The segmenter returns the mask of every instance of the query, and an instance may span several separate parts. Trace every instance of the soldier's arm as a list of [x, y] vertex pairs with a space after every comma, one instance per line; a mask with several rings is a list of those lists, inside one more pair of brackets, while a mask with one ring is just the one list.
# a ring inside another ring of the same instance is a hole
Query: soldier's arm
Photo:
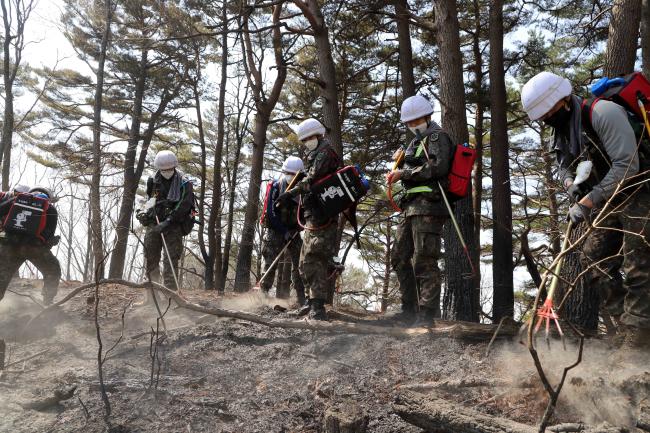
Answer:
[[599, 184], [589, 193], [589, 197], [594, 204], [599, 204], [607, 200], [614, 192], [618, 184], [626, 178], [636, 175], [639, 170], [639, 162], [635, 134], [628, 120], [627, 115], [622, 107], [610, 101], [600, 101], [594, 106], [592, 114], [592, 124], [594, 129], [601, 141], [605, 150], [611, 161], [611, 168]]
[[172, 222], [176, 222], [180, 223], [187, 219], [191, 211], [193, 204], [194, 199], [193, 196], [193, 187], [192, 182], [188, 181], [183, 184], [183, 188], [182, 195], [181, 199], [175, 208], [170, 214], [169, 218]]
[[44, 229], [42, 233], [43, 238], [47, 241], [55, 234], [58, 222], [58, 213], [55, 207], [51, 203], [47, 210], [46, 217], [46, 224]]
[[440, 134], [439, 138], [437, 143], [433, 145], [434, 155], [431, 155], [429, 160], [425, 164], [413, 169], [403, 169], [401, 179], [409, 181], [422, 182], [439, 179], [443, 179], [447, 177], [450, 172], [453, 147], [450, 138], [445, 134]]
[[296, 196], [297, 194], [309, 192], [312, 184], [318, 180], [329, 174], [330, 160], [331, 156], [328, 151], [324, 150], [318, 153], [312, 165], [306, 175], [301, 181], [297, 183], [296, 187], [289, 191], [292, 196]]

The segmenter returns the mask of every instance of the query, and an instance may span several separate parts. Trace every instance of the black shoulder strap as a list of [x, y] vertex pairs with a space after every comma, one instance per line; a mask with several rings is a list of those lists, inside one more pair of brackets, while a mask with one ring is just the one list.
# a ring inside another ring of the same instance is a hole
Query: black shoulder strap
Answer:
[[153, 185], [154, 181], [153, 177], [149, 177], [147, 181], [146, 193], [149, 198], [153, 197], [152, 196], [153, 190]]
[[593, 128], [592, 121], [592, 115], [595, 104], [601, 99], [599, 98], [589, 98], [587, 99], [583, 99], [581, 106], [581, 119], [583, 128], [586, 133], [593, 139], [598, 140], [598, 136]]

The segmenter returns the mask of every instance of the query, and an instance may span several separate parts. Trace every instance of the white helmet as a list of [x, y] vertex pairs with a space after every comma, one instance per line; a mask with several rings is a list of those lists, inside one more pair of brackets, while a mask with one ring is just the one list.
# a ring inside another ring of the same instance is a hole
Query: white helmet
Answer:
[[48, 188], [44, 187], [37, 186], [32, 188], [28, 191], [31, 194], [36, 194], [36, 193], [45, 195], [50, 199], [54, 199], [54, 195], [52, 193]]
[[305, 139], [315, 135], [324, 135], [326, 132], [326, 130], [322, 123], [316, 119], [311, 118], [305, 120], [298, 125], [297, 132], [298, 139], [301, 141], [305, 140]]
[[178, 166], [178, 161], [176, 155], [172, 152], [168, 150], [162, 150], [156, 154], [154, 161], [154, 167], [158, 170], [170, 170]]
[[418, 94], [407, 98], [403, 102], [401, 106], [401, 121], [405, 123], [420, 118], [431, 115], [433, 112], [433, 106], [431, 102], [423, 96]]
[[562, 99], [570, 95], [572, 91], [572, 87], [568, 79], [559, 76], [550, 72], [543, 71], [531, 78], [523, 87], [521, 91], [521, 100], [524, 111], [528, 114], [529, 118], [534, 121], [539, 119], [547, 113]]
[[30, 191], [30, 187], [22, 184], [17, 184], [13, 189], [14, 192], [19, 193], [27, 193]]
[[303, 162], [300, 158], [293, 156], [288, 156], [285, 160], [282, 166], [282, 171], [286, 173], [294, 174], [302, 170], [303, 170], [304, 166]]

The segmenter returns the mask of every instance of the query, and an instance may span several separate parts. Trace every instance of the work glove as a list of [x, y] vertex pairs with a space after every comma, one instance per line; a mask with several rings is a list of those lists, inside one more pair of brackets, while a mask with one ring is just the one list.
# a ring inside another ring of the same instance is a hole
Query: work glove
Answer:
[[277, 208], [283, 207], [293, 199], [293, 195], [286, 191], [285, 192], [279, 195], [276, 201], [275, 206]]
[[579, 223], [584, 221], [589, 222], [590, 218], [591, 209], [581, 203], [577, 202], [578, 203], [573, 204], [569, 210], [568, 219], [575, 225], [579, 224]]
[[152, 228], [152, 232], [153, 231], [157, 233], [160, 233], [170, 226], [171, 222], [169, 219], [166, 219]]
[[46, 241], [46, 246], [49, 248], [51, 248], [57, 245], [59, 245], [58, 244], [60, 240], [60, 236], [58, 235], [52, 237]]
[[573, 183], [567, 188], [567, 193], [571, 202], [571, 203], [575, 203], [579, 201], [586, 193], [586, 192], [582, 186], [582, 184], [577, 184]]

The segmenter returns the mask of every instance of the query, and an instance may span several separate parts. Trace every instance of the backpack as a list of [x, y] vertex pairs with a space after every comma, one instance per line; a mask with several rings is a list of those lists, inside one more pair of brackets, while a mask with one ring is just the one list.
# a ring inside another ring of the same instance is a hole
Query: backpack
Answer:
[[333, 217], [353, 206], [361, 200], [367, 193], [370, 186], [368, 181], [358, 165], [353, 166], [346, 166], [316, 181], [311, 187], [311, 192], [317, 199], [323, 216], [328, 218]]
[[642, 73], [635, 72], [628, 75], [611, 79], [605, 77], [596, 82], [591, 88], [591, 93], [596, 97], [583, 100], [581, 114], [583, 124], [588, 135], [597, 137], [591, 123], [593, 108], [599, 100], [608, 100], [621, 106], [626, 110], [630, 124], [634, 131], [639, 147], [638, 153], [641, 172], [650, 169], [650, 131], [645, 120], [649, 120], [646, 107], [650, 105], [650, 83]]
[[[192, 231], [194, 226], [197, 222], [195, 217], [198, 215], [198, 203], [196, 195], [192, 192], [189, 194], [192, 194], [192, 206], [188, 214], [187, 218], [185, 218], [181, 224], [181, 232], [183, 236], [189, 235]], [[184, 180], [181, 186], [183, 189], [186, 184], [192, 182], [189, 180]]]
[[18, 234], [38, 239], [43, 242], [47, 241], [42, 237], [42, 233], [46, 226], [47, 218], [47, 212], [51, 202], [45, 198], [37, 197], [28, 193], [20, 193], [14, 197], [10, 208], [6, 216], [2, 222], [2, 229], [8, 233]]
[[287, 231], [287, 227], [283, 223], [280, 215], [275, 205], [276, 204], [276, 200], [280, 193], [280, 187], [279, 182], [275, 180], [271, 180], [267, 184], [262, 214], [260, 220], [260, 224], [265, 224], [269, 227], [279, 232], [284, 233]]
[[467, 196], [471, 189], [471, 175], [474, 164], [477, 157], [477, 152], [475, 148], [470, 147], [468, 143], [456, 145], [453, 154], [451, 168], [448, 177], [448, 182], [447, 191], [450, 195], [449, 199], [452, 201], [457, 201]]

